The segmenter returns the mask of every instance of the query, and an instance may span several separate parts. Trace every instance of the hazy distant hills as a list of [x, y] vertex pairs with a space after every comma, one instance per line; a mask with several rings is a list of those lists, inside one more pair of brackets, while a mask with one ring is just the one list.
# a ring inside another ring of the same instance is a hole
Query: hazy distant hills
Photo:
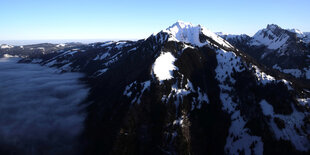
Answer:
[[36, 55], [43, 55], [51, 53], [59, 52], [60, 50], [71, 49], [75, 47], [86, 46], [81, 43], [74, 43], [56, 44], [46, 43], [43, 43], [39, 44], [27, 45], [15, 46], [4, 44], [0, 45], [0, 56], [4, 56], [2, 55], [7, 54], [14, 55], [24, 57], [30, 57]]

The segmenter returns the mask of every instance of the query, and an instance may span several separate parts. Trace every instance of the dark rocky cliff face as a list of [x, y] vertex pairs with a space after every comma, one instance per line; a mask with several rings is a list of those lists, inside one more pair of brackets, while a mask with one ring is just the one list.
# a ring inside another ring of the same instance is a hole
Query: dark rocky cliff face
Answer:
[[[90, 94], [88, 98], [87, 117], [85, 121], [85, 129], [81, 139], [82, 154], [305, 154], [309, 153], [310, 143], [310, 130], [309, 101], [310, 93], [304, 90], [307, 89], [297, 81], [290, 79], [263, 65], [244, 52], [248, 46], [241, 46], [243, 42], [247, 42], [250, 38], [245, 37], [233, 43], [240, 44], [240, 49], [233, 47], [226, 41], [217, 40], [211, 33], [206, 33], [200, 29], [198, 36], [199, 43], [176, 40], [170, 38], [182, 36], [184, 40], [195, 40], [188, 34], [194, 34], [197, 27], [186, 25], [187, 31], [175, 35], [168, 31], [163, 31], [144, 40], [132, 41], [111, 42], [91, 44], [78, 50], [69, 49], [62, 52], [27, 57], [23, 62], [32, 62], [36, 61], [40, 64], [59, 68], [59, 72], [76, 71], [84, 72], [88, 75], [83, 79], [91, 88]], [[162, 80], [158, 72], [155, 68], [164, 57], [166, 67], [162, 67], [161, 71], [167, 71], [170, 77]], [[182, 22], [178, 26], [180, 33], [182, 28]], [[168, 68], [172, 65], [173, 69]]]

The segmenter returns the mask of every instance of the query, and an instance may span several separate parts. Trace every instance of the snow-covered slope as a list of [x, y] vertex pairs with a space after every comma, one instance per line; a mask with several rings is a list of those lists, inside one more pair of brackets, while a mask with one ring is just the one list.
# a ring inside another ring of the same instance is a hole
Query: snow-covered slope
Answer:
[[249, 54], [260, 62], [267, 66], [271, 68], [276, 69], [284, 73], [289, 74], [297, 78], [309, 79], [308, 73], [310, 69], [310, 55], [310, 47], [309, 43], [310, 39], [309, 33], [301, 31], [297, 29], [284, 29], [274, 24], [270, 24], [265, 28], [259, 31], [252, 37], [244, 35], [229, 35], [221, 34], [221, 36], [229, 41], [233, 45]]
[[303, 39], [304, 42], [310, 44], [310, 32], [305, 32], [303, 33], [305, 37]]
[[247, 36], [249, 35], [243, 34], [239, 34], [241, 35], [235, 34], [229, 34], [221, 32], [216, 32], [215, 34], [219, 36], [225, 40], [234, 39], [238, 38], [241, 39]]
[[263, 29], [257, 32], [252, 38], [253, 38], [251, 44], [251, 45], [255, 45], [257, 46], [262, 45], [267, 46], [268, 49], [272, 49], [274, 50], [282, 48], [285, 48], [283, 47], [288, 40], [290, 36], [287, 34], [280, 31], [284, 31], [279, 26], [272, 24], [270, 25], [268, 25], [266, 29]]
[[295, 34], [296, 34], [296, 36], [304, 42], [306, 43], [310, 43], [310, 33], [308, 32], [302, 32], [301, 30], [297, 29], [286, 29], [289, 31]]
[[2, 49], [9, 49], [15, 47], [10, 45], [4, 44], [2, 44], [0, 47]]

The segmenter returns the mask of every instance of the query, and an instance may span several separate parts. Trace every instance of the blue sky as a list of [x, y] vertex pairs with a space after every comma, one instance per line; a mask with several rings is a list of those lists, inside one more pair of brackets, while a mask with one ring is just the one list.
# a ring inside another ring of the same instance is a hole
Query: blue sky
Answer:
[[168, 27], [179, 20], [200, 24], [215, 32], [223, 32], [237, 34], [244, 33], [252, 35], [258, 30], [265, 27], [268, 23], [273, 23], [285, 28], [297, 28], [303, 31], [310, 31], [310, 12], [308, 9], [310, 5], [310, 0], [262, 0], [258, 1], [250, 0], [218, 0], [214, 1], [202, 0], [158, 0], [154, 1], [138, 0], [121, 0], [115, 1], [93, 0], [0, 0], [0, 40], [38, 40], [42, 39], [46, 40], [51, 39], [138, 39], [147, 37], [152, 34]]

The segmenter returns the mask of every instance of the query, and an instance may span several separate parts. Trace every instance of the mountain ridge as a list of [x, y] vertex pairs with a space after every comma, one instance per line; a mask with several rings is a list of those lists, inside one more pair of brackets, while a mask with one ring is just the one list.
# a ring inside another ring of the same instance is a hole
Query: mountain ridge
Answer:
[[[143, 40], [96, 43], [80, 46], [79, 45], [54, 52], [27, 56], [20, 62], [29, 63], [38, 63], [45, 66], [58, 68], [60, 72], [84, 72], [86, 76], [83, 80], [92, 88], [87, 101], [91, 103], [87, 108], [87, 117], [81, 143], [84, 154], [222, 154], [276, 154], [306, 154], [309, 150], [309, 114], [309, 103], [310, 93], [296, 80], [276, 72], [273, 68], [267, 67], [254, 59], [241, 48], [233, 47], [234, 43], [230, 43], [199, 25], [195, 26], [189, 23], [179, 21], [166, 29]], [[247, 37], [243, 39], [248, 42]]]
[[267, 28], [260, 30], [252, 37], [244, 35], [234, 35], [236, 36], [228, 35], [223, 35], [221, 36], [227, 39], [227, 40], [238, 48], [243, 50], [249, 54], [253, 57], [258, 61], [263, 64], [278, 70], [286, 74], [291, 75], [296, 78], [310, 79], [309, 62], [310, 62], [309, 57], [310, 41], [309, 43], [307, 32], [302, 32], [296, 29], [283, 29], [276, 25], [268, 25]]

